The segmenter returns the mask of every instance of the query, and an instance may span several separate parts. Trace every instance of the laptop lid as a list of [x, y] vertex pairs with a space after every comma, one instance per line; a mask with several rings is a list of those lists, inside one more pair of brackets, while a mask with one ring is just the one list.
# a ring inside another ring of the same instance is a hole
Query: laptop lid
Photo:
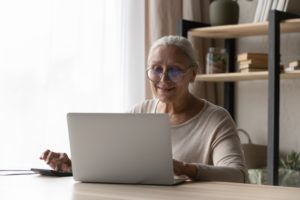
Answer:
[[148, 184], [171, 185], [174, 183], [170, 128], [169, 119], [166, 114], [159, 114], [97, 113], [69, 113], [67, 116], [72, 162], [72, 167], [74, 179], [78, 181], [87, 182], [119, 183], [142, 184]]

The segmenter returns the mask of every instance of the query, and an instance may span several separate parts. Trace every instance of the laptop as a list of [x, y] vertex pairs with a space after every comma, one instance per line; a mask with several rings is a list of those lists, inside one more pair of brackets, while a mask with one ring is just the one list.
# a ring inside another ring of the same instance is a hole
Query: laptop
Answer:
[[68, 113], [67, 117], [72, 163], [73, 176], [76, 181], [86, 182], [109, 183], [143, 184], [166, 185], [175, 185], [184, 182], [183, 178], [177, 179], [174, 178], [173, 170], [172, 149], [171, 140], [169, 119], [167, 114], [152, 114], [106, 113]]

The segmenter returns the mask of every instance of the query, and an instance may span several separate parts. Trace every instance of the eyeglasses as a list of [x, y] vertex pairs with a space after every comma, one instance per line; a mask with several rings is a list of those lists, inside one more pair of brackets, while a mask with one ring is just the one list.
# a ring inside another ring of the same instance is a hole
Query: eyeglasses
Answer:
[[188, 68], [185, 70], [181, 69], [177, 67], [171, 67], [167, 69], [168, 70], [164, 72], [164, 70], [162, 67], [158, 66], [156, 67], [151, 67], [146, 70], [147, 74], [147, 75], [149, 79], [150, 80], [154, 82], [158, 82], [163, 78], [161, 77], [165, 76], [170, 80], [173, 82], [179, 82], [183, 79], [184, 75], [188, 72], [188, 70], [192, 68]]

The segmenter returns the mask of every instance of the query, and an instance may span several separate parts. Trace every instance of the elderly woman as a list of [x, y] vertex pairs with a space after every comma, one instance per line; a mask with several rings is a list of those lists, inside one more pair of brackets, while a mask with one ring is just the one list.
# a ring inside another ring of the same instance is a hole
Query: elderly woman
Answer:
[[[243, 155], [239, 139], [235, 125], [231, 117], [224, 109], [205, 100], [197, 98], [190, 93], [188, 88], [189, 84], [195, 80], [198, 65], [194, 53], [191, 43], [183, 37], [177, 36], [165, 36], [156, 41], [149, 51], [147, 75], [155, 98], [143, 102], [135, 106], [131, 111], [134, 113], [166, 113], [169, 115], [171, 127], [174, 170], [175, 175], [184, 175], [193, 180], [226, 181], [235, 182], [246, 182], [246, 169]], [[47, 149], [40, 158], [47, 162], [51, 167], [57, 170], [67, 171], [71, 171], [71, 161], [66, 154], [52, 152]]]

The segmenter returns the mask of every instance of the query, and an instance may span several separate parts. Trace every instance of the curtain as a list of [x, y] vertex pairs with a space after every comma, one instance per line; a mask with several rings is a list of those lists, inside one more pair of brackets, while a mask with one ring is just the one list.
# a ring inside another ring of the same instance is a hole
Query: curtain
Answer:
[[144, 2], [137, 0], [51, 0], [47, 1], [33, 0], [0, 0], [0, 95], [0, 168], [44, 167], [38, 157], [47, 148], [57, 151], [69, 153], [66, 113], [71, 112], [124, 112], [132, 105], [144, 99], [145, 70], [144, 55]]
[[[209, 0], [205, 0], [201, 1], [197, 0], [146, 0], [145, 10], [146, 30], [146, 48], [145, 50], [146, 56], [152, 43], [159, 38], [165, 35], [176, 35], [177, 27], [177, 22], [182, 19], [190, 20], [207, 23], [209, 22], [208, 16]], [[208, 100], [214, 103], [219, 104], [223, 104], [219, 94], [219, 89], [215, 83], [194, 82], [191, 86], [190, 89], [193, 94], [197, 96]], [[198, 56], [199, 65], [199, 73], [203, 73], [205, 70], [205, 57], [208, 47], [212, 45], [212, 41], [207, 39], [194, 38], [189, 38], [193, 45], [195, 49]], [[152, 97], [149, 85], [149, 83], [146, 83], [146, 95], [148, 99]]]

